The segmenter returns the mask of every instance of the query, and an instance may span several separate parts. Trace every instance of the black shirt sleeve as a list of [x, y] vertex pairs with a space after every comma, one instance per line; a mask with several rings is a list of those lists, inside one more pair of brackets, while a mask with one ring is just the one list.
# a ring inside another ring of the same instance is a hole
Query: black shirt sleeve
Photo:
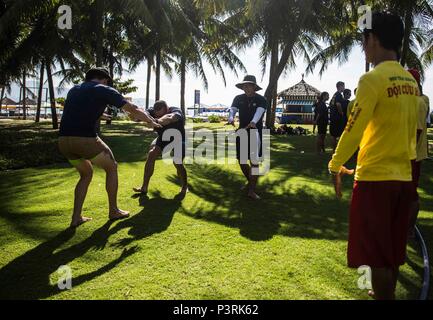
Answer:
[[169, 112], [171, 113], [169, 114], [174, 114], [176, 118], [177, 121], [182, 121], [184, 120], [184, 116], [182, 110], [179, 108], [170, 108]]
[[267, 99], [265, 97], [261, 96], [260, 97], [258, 100], [257, 108], [264, 108], [266, 111], [267, 107]]
[[342, 106], [344, 103], [344, 99], [342, 94], [341, 93], [337, 93], [335, 99], [335, 104], [338, 103], [340, 103]]
[[107, 105], [113, 106], [120, 109], [129, 102], [118, 92], [118, 91], [113, 88], [106, 86], [101, 86], [100, 91], [101, 98], [107, 103]]
[[235, 108], [239, 109], [240, 108], [240, 104], [239, 104], [241, 97], [242, 96], [239, 96], [235, 97], [235, 98], [232, 104], [231, 108]]

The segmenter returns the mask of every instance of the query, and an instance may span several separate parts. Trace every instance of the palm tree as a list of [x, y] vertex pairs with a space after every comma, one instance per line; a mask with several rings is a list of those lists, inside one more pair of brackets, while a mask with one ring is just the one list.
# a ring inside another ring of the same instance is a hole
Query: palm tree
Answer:
[[[428, 47], [433, 43], [433, 33], [430, 28], [433, 22], [433, 5], [431, 0], [401, 0], [397, 1], [385, 0], [380, 1], [361, 1], [352, 3], [353, 6], [350, 11], [352, 14], [351, 23], [333, 33], [328, 39], [329, 46], [320, 51], [311, 61], [307, 70], [310, 72], [315, 68], [317, 64], [321, 64], [320, 75], [325, 71], [328, 65], [337, 59], [341, 63], [346, 62], [353, 48], [362, 44], [362, 35], [361, 31], [357, 29], [356, 22], [358, 18], [356, 7], [361, 4], [368, 4], [375, 10], [382, 10], [387, 9], [397, 13], [401, 16], [405, 23], [405, 33], [400, 61], [403, 66], [417, 68], [423, 76], [425, 67], [429, 65], [428, 53], [429, 51]], [[424, 53], [422, 56], [418, 48], [424, 48]]]
[[180, 17], [173, 17], [174, 31], [174, 41], [173, 45], [170, 49], [177, 60], [175, 68], [179, 75], [181, 83], [180, 98], [180, 106], [185, 113], [186, 75], [188, 71], [193, 71], [197, 77], [200, 77], [206, 90], [208, 89], [208, 80], [204, 68], [204, 61], [211, 65], [214, 71], [220, 75], [226, 86], [226, 81], [224, 67], [226, 67], [237, 75], [238, 70], [246, 71], [244, 65], [232, 50], [232, 46], [237, 34], [237, 30], [228, 27], [224, 20], [212, 14], [190, 1], [182, 0], [179, 3], [182, 9], [179, 13]]
[[44, 79], [45, 63], [43, 60], [42, 63], [40, 65], [40, 75], [38, 92], [37, 107], [36, 115], [35, 120], [36, 123], [39, 123], [40, 121], [41, 110], [42, 102], [43, 89]]
[[[262, 44], [261, 54], [263, 71], [269, 69], [269, 83], [265, 93], [268, 103], [266, 122], [267, 127], [272, 128], [275, 122], [275, 104], [278, 82], [282, 74], [296, 65], [295, 57], [301, 55], [309, 62], [313, 53], [318, 51], [320, 47], [317, 41], [326, 38], [327, 34], [334, 31], [347, 19], [344, 8], [347, 2], [335, 0], [322, 1], [316, 0], [292, 1], [262, 0], [245, 1], [244, 8], [230, 18], [235, 25], [241, 21], [243, 31], [238, 42], [240, 47], [248, 46], [259, 40]], [[268, 68], [267, 60], [271, 61]]]
[[3, 99], [5, 95], [6, 86], [1, 86], [0, 101], [0, 113], [1, 115], [2, 107]]

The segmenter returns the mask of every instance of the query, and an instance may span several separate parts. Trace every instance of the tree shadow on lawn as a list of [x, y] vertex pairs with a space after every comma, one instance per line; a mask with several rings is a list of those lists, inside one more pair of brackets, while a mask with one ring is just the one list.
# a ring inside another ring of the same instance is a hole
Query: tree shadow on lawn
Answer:
[[[206, 202], [198, 201], [188, 208], [182, 207], [181, 212], [196, 219], [206, 220], [234, 228], [238, 228], [242, 236], [253, 241], [263, 241], [270, 240], [276, 235], [314, 239], [347, 240], [348, 216], [347, 211], [342, 204], [331, 196], [327, 196], [310, 189], [306, 186], [285, 188], [282, 194], [272, 193], [275, 186], [285, 181], [278, 181], [264, 182], [260, 184], [262, 201], [250, 201], [240, 187], [245, 183], [239, 175], [234, 175], [217, 166], [200, 166], [196, 165], [191, 167], [189, 171], [192, 178], [190, 182], [191, 192]], [[174, 183], [178, 182], [175, 176], [170, 176], [169, 180]]]
[[171, 224], [174, 216], [181, 206], [181, 201], [177, 199], [168, 199], [164, 198], [157, 192], [152, 194], [152, 198], [150, 199], [146, 196], [144, 196], [137, 198], [143, 208], [142, 211], [128, 219], [119, 222], [113, 228], [109, 230], [105, 243], [98, 243], [98, 249], [104, 249], [110, 236], [115, 234], [124, 229], [129, 229], [128, 234], [131, 237], [118, 241], [114, 246], [125, 247], [132, 243], [163, 232], [167, 230]]
[[[59, 267], [66, 265], [84, 254], [99, 243], [105, 241], [108, 229], [111, 224], [108, 223], [101, 228], [97, 230], [87, 239], [80, 243], [58, 252], [55, 251], [74, 237], [75, 231], [72, 229], [65, 230], [50, 240], [41, 244], [23, 255], [17, 258], [0, 270], [0, 299], [5, 300], [32, 300], [49, 298], [62, 292], [56, 284], [50, 285], [50, 275], [57, 271]], [[100, 276], [114, 268], [125, 259], [136, 251], [135, 247], [123, 250], [122, 254], [116, 259], [102, 267], [90, 273], [78, 276], [72, 279], [72, 285], [75, 287]]]
[[50, 298], [62, 292], [57, 285], [50, 285], [50, 275], [57, 271], [60, 266], [65, 265], [84, 255], [90, 250], [103, 250], [108, 243], [110, 237], [122, 230], [129, 229], [128, 233], [131, 237], [117, 242], [113, 245], [124, 249], [118, 258], [90, 273], [72, 278], [72, 287], [77, 287], [102, 275], [117, 267], [121, 262], [135, 253], [138, 247], [124, 248], [136, 241], [163, 232], [168, 229], [175, 213], [181, 205], [180, 201], [158, 198], [148, 200], [143, 198], [142, 205], [146, 208], [129, 219], [118, 222], [111, 230], [112, 223], [108, 222], [102, 227], [94, 232], [91, 236], [80, 243], [63, 250], [55, 252], [62, 246], [72, 239], [75, 234], [75, 230], [69, 229], [62, 232], [55, 237], [43, 243], [14, 260], [0, 270], [0, 300], [12, 300], [23, 299], [30, 300]]

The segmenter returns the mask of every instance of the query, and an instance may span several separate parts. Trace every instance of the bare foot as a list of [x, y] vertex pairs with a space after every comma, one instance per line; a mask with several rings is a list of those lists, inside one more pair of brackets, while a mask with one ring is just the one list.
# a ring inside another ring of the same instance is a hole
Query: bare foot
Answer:
[[375, 294], [373, 290], [369, 290], [371, 291], [368, 291], [368, 294], [371, 298], [376, 299]]
[[129, 212], [118, 209], [114, 212], [110, 213], [109, 218], [112, 221], [114, 221], [129, 218], [130, 214]]
[[77, 228], [84, 224], [93, 220], [92, 218], [82, 217], [80, 217], [79, 220], [73, 220], [71, 223], [70, 227], [73, 228]]
[[258, 201], [256, 200], [261, 200], [261, 197], [254, 192], [255, 191], [251, 191], [248, 193], [248, 197], [252, 199], [253, 200]]
[[148, 192], [148, 190], [147, 190], [142, 187], [143, 188], [133, 188], [133, 191], [136, 193], [143, 194], [147, 194]]

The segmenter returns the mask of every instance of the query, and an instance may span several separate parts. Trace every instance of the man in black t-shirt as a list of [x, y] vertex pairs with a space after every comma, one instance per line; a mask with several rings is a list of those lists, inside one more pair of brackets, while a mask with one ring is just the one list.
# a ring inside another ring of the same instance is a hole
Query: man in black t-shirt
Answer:
[[329, 99], [329, 92], [322, 92], [315, 106], [314, 115], [314, 123], [318, 128], [317, 151], [318, 154], [322, 153], [326, 153], [325, 142], [328, 129], [329, 121], [329, 111], [326, 103]]
[[[249, 197], [254, 200], [261, 200], [256, 191], [256, 187], [258, 180], [258, 175], [253, 175], [253, 168], [257, 169], [259, 165], [257, 160], [262, 156], [262, 142], [263, 120], [267, 105], [266, 98], [256, 93], [262, 89], [257, 84], [255, 76], [246, 76], [243, 82], [239, 83], [237, 87], [245, 92], [245, 94], [237, 96], [233, 102], [229, 119], [229, 124], [234, 125], [236, 115], [239, 111], [239, 118], [240, 126], [238, 132], [241, 136], [237, 138], [237, 157], [242, 171], [248, 182], [247, 187]], [[244, 140], [241, 138], [242, 134], [242, 130], [246, 130], [248, 138]], [[253, 141], [254, 147], [251, 147]]]
[[67, 95], [64, 112], [62, 118], [60, 127], [59, 148], [61, 152], [76, 169], [79, 173], [81, 178], [76, 187], [75, 192], [74, 207], [71, 227], [76, 228], [92, 219], [82, 216], [82, 209], [93, 174], [93, 164], [107, 171], [106, 188], [109, 200], [109, 219], [114, 220], [126, 218], [130, 215], [117, 207], [118, 179], [117, 164], [111, 149], [97, 136], [97, 124], [109, 104], [130, 114], [133, 119], [143, 121], [153, 128], [160, 127], [151, 116], [126, 100], [118, 91], [110, 87], [112, 80], [107, 70], [100, 68], [94, 68], [87, 72], [85, 82], [72, 88]]
[[334, 153], [337, 148], [338, 142], [343, 133], [345, 128], [344, 123], [345, 115], [343, 111], [344, 100], [343, 93], [345, 89], [345, 82], [337, 82], [337, 91], [332, 98], [330, 104], [330, 133], [333, 138], [333, 145]]
[[350, 100], [352, 96], [352, 91], [349, 89], [345, 89], [343, 93], [343, 101], [342, 105], [343, 117], [343, 122], [342, 127], [343, 125], [343, 131], [346, 127], [348, 122], [348, 107], [350, 103]]
[[185, 155], [186, 134], [185, 133], [185, 117], [181, 109], [172, 107], [171, 109], [165, 101], [157, 101], [154, 106], [149, 112], [151, 116], [155, 118], [157, 123], [162, 127], [155, 130], [158, 135], [158, 137], [152, 142], [146, 163], [145, 168], [143, 184], [141, 188], [133, 188], [134, 192], [144, 195], [148, 194], [149, 184], [154, 173], [155, 161], [162, 155], [167, 154], [173, 150], [172, 145], [174, 148], [174, 156], [173, 161], [182, 184], [182, 189], [178, 197], [180, 199], [184, 199], [188, 191], [188, 178], [186, 169], [183, 162]]

